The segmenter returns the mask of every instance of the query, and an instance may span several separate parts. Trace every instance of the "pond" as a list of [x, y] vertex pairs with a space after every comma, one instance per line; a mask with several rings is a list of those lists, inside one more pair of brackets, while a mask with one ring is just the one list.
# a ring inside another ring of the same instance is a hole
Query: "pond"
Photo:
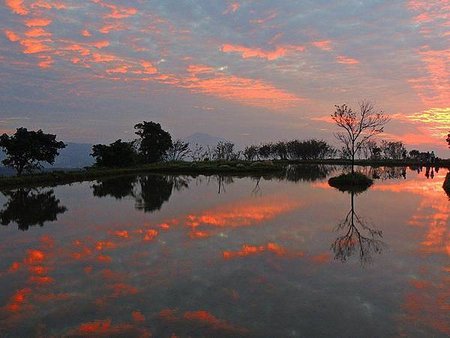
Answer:
[[442, 186], [447, 169], [414, 170], [407, 168], [362, 168], [376, 181], [370, 189], [357, 194], [343, 193], [329, 186], [326, 178], [338, 174], [341, 168], [317, 166], [290, 167], [283, 175], [257, 177], [179, 176], [127, 176], [54, 187], [8, 191], [0, 195], [1, 249], [0, 274], [0, 336], [23, 337], [43, 336], [210, 337], [384, 337], [392, 336], [443, 337], [450, 335], [450, 238], [449, 231], [450, 201]]

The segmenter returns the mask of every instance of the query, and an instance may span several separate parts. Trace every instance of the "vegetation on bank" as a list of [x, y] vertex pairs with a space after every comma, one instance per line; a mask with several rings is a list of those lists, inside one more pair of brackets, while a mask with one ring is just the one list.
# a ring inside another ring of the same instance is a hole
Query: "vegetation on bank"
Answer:
[[[130, 142], [119, 139], [109, 145], [97, 144], [93, 146], [91, 155], [95, 160], [93, 167], [75, 172], [57, 172], [27, 176], [21, 179], [22, 172], [31, 174], [42, 168], [41, 162], [54, 163], [59, 150], [65, 147], [64, 143], [56, 140], [56, 135], [45, 134], [40, 130], [36, 132], [20, 128], [11, 136], [4, 134], [0, 137], [0, 146], [6, 154], [3, 164], [16, 170], [18, 177], [0, 178], [0, 185], [11, 184], [7, 182], [28, 182], [44, 180], [75, 180], [122, 173], [153, 172], [213, 173], [225, 173], [279, 170], [283, 165], [301, 163], [338, 164], [350, 165], [353, 174], [355, 165], [391, 166], [422, 165], [435, 167], [442, 166], [450, 167], [450, 160], [442, 160], [435, 157], [433, 152], [420, 152], [416, 150], [407, 151], [402, 142], [382, 140], [379, 144], [373, 138], [382, 132], [389, 119], [383, 112], [377, 111], [370, 102], [362, 101], [354, 112], [348, 105], [337, 106], [331, 117], [341, 131], [334, 135], [341, 142], [342, 148], [338, 149], [324, 141], [315, 139], [272, 142], [248, 146], [242, 151], [237, 150], [232, 142], [220, 142], [214, 147], [189, 144], [181, 140], [173, 140], [169, 132], [165, 131], [158, 123], [145, 121], [134, 126], [136, 139]], [[446, 141], [450, 143], [450, 136]]]
[[328, 182], [330, 186], [334, 187], [341, 191], [350, 192], [355, 192], [355, 193], [364, 191], [368, 188], [373, 184], [373, 180], [361, 173], [357, 172], [350, 172], [352, 173], [338, 175], [340, 176], [330, 178]]

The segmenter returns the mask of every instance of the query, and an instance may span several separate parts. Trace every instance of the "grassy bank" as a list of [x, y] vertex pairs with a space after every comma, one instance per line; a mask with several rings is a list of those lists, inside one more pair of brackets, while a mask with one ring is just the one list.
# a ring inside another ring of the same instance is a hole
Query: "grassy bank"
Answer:
[[[14, 176], [0, 176], [0, 189], [9, 189], [28, 186], [47, 186], [73, 183], [123, 175], [154, 173], [167, 174], [206, 175], [213, 175], [217, 174], [226, 175], [261, 175], [281, 171], [287, 164], [310, 164], [333, 165], [351, 165], [350, 160], [332, 159], [325, 160], [289, 161], [288, 160], [266, 161], [248, 162], [250, 161], [219, 161], [197, 162], [165, 162], [129, 168], [93, 168], [76, 171], [59, 171], [28, 175], [24, 175], [20, 177]], [[423, 166], [424, 164], [417, 161], [405, 160], [385, 160], [379, 161], [363, 160], [359, 160], [354, 163], [361, 166]], [[439, 161], [439, 166], [450, 168], [450, 160]]]

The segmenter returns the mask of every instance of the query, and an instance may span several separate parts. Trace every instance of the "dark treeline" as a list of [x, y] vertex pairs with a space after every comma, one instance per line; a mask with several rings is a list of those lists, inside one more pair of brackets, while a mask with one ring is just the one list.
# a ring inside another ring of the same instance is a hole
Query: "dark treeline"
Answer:
[[[233, 142], [219, 142], [214, 146], [204, 146], [197, 144], [191, 144], [179, 139], [174, 141], [169, 133], [163, 129], [159, 123], [145, 122], [135, 125], [137, 139], [126, 143], [120, 139], [108, 145], [97, 144], [93, 146], [92, 155], [95, 159], [95, 167], [127, 167], [135, 165], [166, 161], [232, 161], [241, 160], [250, 161], [273, 160], [307, 160], [340, 159], [351, 159], [352, 156], [347, 147], [337, 149], [323, 140], [312, 139], [270, 142], [247, 146], [242, 150], [238, 150]], [[355, 154], [356, 158], [375, 161], [386, 160], [417, 160], [423, 163], [433, 163], [437, 160], [433, 152], [420, 152], [414, 149], [408, 152], [403, 142], [382, 140], [378, 143], [372, 139], [362, 144]]]
[[[392, 160], [410, 160], [429, 165], [440, 162], [433, 152], [421, 152], [417, 150], [408, 151], [402, 141], [383, 140], [378, 142], [368, 138], [362, 141], [352, 138], [348, 140], [342, 136], [343, 147], [339, 150], [325, 141], [316, 139], [270, 142], [246, 146], [243, 150], [238, 150], [233, 142], [219, 142], [214, 146], [204, 146], [197, 144], [190, 144], [180, 139], [174, 140], [168, 131], [163, 129], [159, 123], [145, 121], [134, 126], [136, 139], [131, 141], [124, 141], [119, 139], [108, 145], [102, 144], [93, 145], [91, 155], [95, 160], [94, 167], [111, 168], [123, 168], [158, 162], [189, 161], [197, 162], [214, 161], [269, 161], [273, 160], [300, 161], [332, 159], [342, 159], [351, 160], [353, 165], [355, 159], [375, 161]], [[13, 167], [19, 176], [24, 172], [31, 173], [42, 168], [41, 163], [45, 162], [53, 164], [61, 149], [66, 146], [62, 141], [56, 141], [56, 135], [46, 134], [41, 131], [29, 131], [25, 128], [18, 128], [15, 134], [9, 136], [4, 133], [0, 138], [0, 148], [5, 152], [6, 158], [1, 162], [6, 166]], [[346, 115], [353, 116], [351, 110], [341, 108], [334, 114], [341, 113], [338, 117], [347, 121]], [[382, 129], [378, 129], [372, 132], [377, 133]]]

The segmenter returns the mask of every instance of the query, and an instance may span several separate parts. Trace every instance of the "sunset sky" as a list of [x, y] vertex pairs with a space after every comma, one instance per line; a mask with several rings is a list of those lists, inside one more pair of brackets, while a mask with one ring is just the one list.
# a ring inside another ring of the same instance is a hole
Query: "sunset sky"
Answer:
[[77, 0], [2, 0], [0, 10], [0, 132], [10, 132], [21, 126], [56, 133], [64, 141], [95, 143], [134, 138], [132, 125], [144, 120], [159, 122], [176, 137], [185, 137], [196, 132], [204, 132], [231, 140], [240, 145], [283, 139], [316, 137], [334, 142], [333, 133], [336, 129], [329, 119], [335, 104], [355, 104], [362, 99], [369, 99], [392, 117], [383, 138], [404, 141], [409, 148], [436, 150], [441, 156], [449, 157], [444, 137], [450, 129], [450, 0], [388, 0], [344, 1], [310, 0], [296, 1], [240, 0], [236, 1], [216, 0]]

